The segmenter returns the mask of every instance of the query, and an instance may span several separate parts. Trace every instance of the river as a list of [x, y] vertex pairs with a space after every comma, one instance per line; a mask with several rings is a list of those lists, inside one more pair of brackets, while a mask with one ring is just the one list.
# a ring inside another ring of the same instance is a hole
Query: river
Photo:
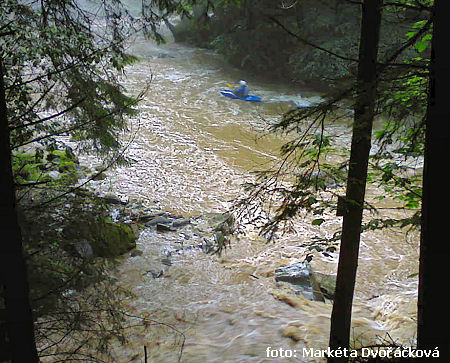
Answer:
[[[277, 151], [284, 139], [279, 135], [262, 135], [267, 120], [275, 119], [292, 105], [291, 101], [310, 103], [321, 99], [313, 91], [250, 77], [226, 64], [220, 56], [208, 51], [173, 43], [158, 46], [151, 42], [138, 37], [130, 50], [142, 60], [126, 68], [123, 84], [129, 94], [136, 95], [149, 84], [149, 88], [138, 107], [139, 115], [129, 120], [129, 130], [125, 138], [133, 138], [126, 155], [134, 161], [131, 165], [109, 172], [110, 179], [96, 182], [97, 187], [143, 201], [151, 209], [194, 218], [206, 213], [227, 211], [233, 199], [242, 194], [242, 183], [253, 178], [250, 171], [266, 167], [280, 158]], [[294, 295], [274, 280], [273, 273], [275, 268], [304, 260], [307, 251], [303, 245], [315, 234], [329, 236], [339, 228], [342, 218], [326, 214], [322, 226], [312, 226], [310, 216], [295, 222], [295, 231], [282, 236], [270, 244], [253, 232], [233, 237], [231, 247], [220, 256], [209, 255], [193, 249], [186, 253], [172, 254], [170, 264], [164, 264], [164, 256], [183, 240], [190, 241], [200, 238], [192, 225], [173, 232], [160, 233], [153, 228], [145, 228], [136, 242], [143, 255], [126, 258], [116, 273], [121, 283], [137, 296], [126, 303], [130, 311], [173, 327], [184, 334], [185, 342], [183, 347], [181, 336], [165, 325], [152, 325], [149, 330], [130, 330], [129, 343], [115, 349], [116, 361], [144, 361], [143, 347], [147, 346], [148, 362], [177, 362], [180, 356], [182, 362], [269, 362], [280, 360], [267, 355], [267, 349], [295, 349], [298, 354], [281, 360], [294, 362], [324, 361], [324, 359], [304, 356], [302, 348], [327, 349], [332, 304], [312, 301]], [[362, 236], [360, 258], [353, 312], [353, 342], [357, 345], [378, 342], [389, 334], [396, 342], [410, 344], [414, 342], [417, 289], [417, 277], [410, 277], [418, 271], [418, 239], [416, 233], [407, 234], [403, 231], [368, 232]], [[242, 78], [248, 81], [252, 93], [262, 97], [265, 102], [258, 104], [225, 98], [217, 92], [229, 83], [235, 84]], [[324, 273], [336, 273], [338, 254], [315, 253], [311, 264], [315, 270]], [[160, 269], [165, 273], [159, 278], [153, 278], [144, 272]], [[377, 190], [369, 190], [369, 195], [377, 194]]]

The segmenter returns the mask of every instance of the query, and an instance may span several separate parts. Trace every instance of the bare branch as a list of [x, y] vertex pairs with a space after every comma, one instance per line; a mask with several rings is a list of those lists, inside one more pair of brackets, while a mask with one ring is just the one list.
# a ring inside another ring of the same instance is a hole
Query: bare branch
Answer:
[[15, 127], [10, 127], [10, 130], [14, 130], [22, 128], [25, 128], [34, 125], [45, 122], [60, 116], [68, 112], [69, 112], [77, 107], [83, 102], [87, 99], [86, 98], [82, 98], [82, 99], [78, 101], [64, 110], [50, 116], [31, 122], [26, 124], [14, 126]]
[[327, 53], [333, 56], [343, 60], [354, 62], [358, 62], [358, 60], [356, 59], [340, 55], [330, 50], [317, 45], [301, 37], [297, 34], [293, 33], [292, 31], [288, 29], [280, 22], [275, 18], [269, 15], [269, 19], [273, 21], [275, 23], [290, 35], [305, 44], [312, 47]]

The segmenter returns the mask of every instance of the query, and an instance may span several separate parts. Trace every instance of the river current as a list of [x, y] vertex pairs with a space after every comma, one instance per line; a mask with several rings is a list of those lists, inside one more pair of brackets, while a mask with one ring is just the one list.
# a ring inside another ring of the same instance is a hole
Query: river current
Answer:
[[[128, 344], [116, 348], [117, 361], [143, 361], [143, 346], [147, 347], [148, 362], [220, 362], [325, 361], [321, 358], [304, 356], [302, 348], [327, 349], [332, 303], [313, 302], [293, 294], [274, 280], [275, 268], [304, 260], [307, 251], [302, 245], [316, 234], [329, 237], [341, 225], [341, 217], [324, 215], [325, 222], [319, 226], [311, 225], [311, 216], [295, 221], [295, 230], [270, 243], [252, 231], [232, 238], [231, 245], [220, 257], [194, 250], [171, 256], [170, 264], [164, 264], [164, 256], [182, 240], [199, 238], [191, 226], [172, 232], [161, 233], [150, 227], [143, 230], [137, 242], [138, 248], [144, 254], [125, 259], [116, 274], [121, 283], [137, 296], [127, 302], [128, 308], [136, 314], [146, 316], [156, 323], [147, 330], [130, 330]], [[279, 159], [278, 149], [284, 140], [280, 135], [262, 135], [267, 120], [276, 119], [295, 102], [306, 105], [318, 101], [320, 96], [309, 90], [251, 77], [227, 65], [220, 56], [208, 51], [173, 43], [159, 46], [150, 41], [139, 38], [132, 45], [131, 52], [142, 59], [127, 68], [122, 84], [130, 95], [136, 95], [149, 85], [138, 108], [140, 113], [129, 120], [127, 136], [131, 141], [126, 155], [133, 160], [132, 165], [109, 172], [109, 179], [97, 182], [98, 188], [143, 201], [151, 209], [187, 217], [194, 217], [214, 212], [226, 212], [235, 198], [242, 194], [242, 183], [252, 179], [251, 171], [267, 167]], [[354, 304], [352, 341], [355, 345], [375, 343], [385, 338], [408, 345], [414, 343], [416, 326], [417, 277], [412, 277], [418, 270], [418, 238], [416, 233], [407, 234], [403, 231], [366, 232], [362, 237]], [[224, 98], [217, 92], [229, 83], [235, 84], [241, 79], [246, 79], [253, 94], [261, 96], [265, 102], [259, 104]], [[314, 271], [331, 274], [337, 273], [338, 253], [316, 254], [311, 262]], [[268, 349], [296, 349], [296, 356], [281, 359], [266, 355]], [[165, 271], [161, 277], [155, 278], [145, 272], [151, 269]], [[368, 196], [377, 195], [377, 190], [368, 190]], [[171, 327], [184, 334], [185, 340], [175, 331]]]

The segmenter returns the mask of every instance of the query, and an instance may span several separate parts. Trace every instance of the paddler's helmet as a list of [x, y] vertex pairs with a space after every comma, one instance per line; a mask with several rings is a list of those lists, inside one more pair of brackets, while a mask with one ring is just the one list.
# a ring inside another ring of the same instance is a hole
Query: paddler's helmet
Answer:
[[243, 80], [242, 80], [238, 83], [242, 86], [246, 86], [247, 84], [247, 82]]

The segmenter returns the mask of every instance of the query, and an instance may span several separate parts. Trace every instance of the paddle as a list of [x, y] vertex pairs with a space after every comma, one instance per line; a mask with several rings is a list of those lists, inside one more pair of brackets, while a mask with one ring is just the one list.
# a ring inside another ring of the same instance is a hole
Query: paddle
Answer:
[[226, 86], [230, 87], [232, 89], [235, 87], [229, 83], [226, 83]]

